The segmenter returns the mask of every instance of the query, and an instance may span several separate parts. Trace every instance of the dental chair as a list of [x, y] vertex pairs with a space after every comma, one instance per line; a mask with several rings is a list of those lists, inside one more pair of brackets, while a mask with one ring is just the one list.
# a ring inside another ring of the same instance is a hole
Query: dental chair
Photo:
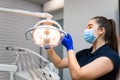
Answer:
[[[14, 80], [60, 80], [59, 73], [58, 69], [52, 64], [54, 63], [48, 62], [50, 61], [46, 59], [37, 53], [29, 49], [17, 47], [8, 47], [5, 49], [10, 50], [14, 51], [12, 50], [14, 50], [16, 55], [16, 59], [14, 63], [15, 64], [17, 65], [15, 66], [10, 66], [9, 64], [9, 66], [5, 68], [5, 67], [2, 69], [9, 71], [10, 71], [11, 75], [11, 80], [13, 80], [13, 72], [14, 74]], [[17, 68], [17, 72], [16, 70]]]

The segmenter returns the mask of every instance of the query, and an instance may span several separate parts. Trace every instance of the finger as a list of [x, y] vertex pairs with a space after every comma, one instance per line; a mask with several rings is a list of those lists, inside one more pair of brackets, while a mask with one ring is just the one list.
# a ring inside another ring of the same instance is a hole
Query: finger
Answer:
[[67, 36], [68, 39], [72, 39], [71, 35], [68, 33]]

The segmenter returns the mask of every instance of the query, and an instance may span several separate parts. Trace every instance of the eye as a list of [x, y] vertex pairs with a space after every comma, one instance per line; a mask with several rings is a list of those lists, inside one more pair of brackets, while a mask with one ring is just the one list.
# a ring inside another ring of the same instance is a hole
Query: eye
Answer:
[[87, 28], [89, 29], [93, 28], [93, 24], [88, 24]]

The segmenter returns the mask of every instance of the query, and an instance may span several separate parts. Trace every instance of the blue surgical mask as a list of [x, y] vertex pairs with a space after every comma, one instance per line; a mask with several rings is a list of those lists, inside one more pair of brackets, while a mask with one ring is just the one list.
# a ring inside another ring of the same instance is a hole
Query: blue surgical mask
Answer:
[[85, 41], [86, 41], [91, 44], [94, 43], [94, 42], [96, 39], [97, 38], [94, 34], [94, 30], [92, 29], [86, 29], [84, 32], [84, 37]]

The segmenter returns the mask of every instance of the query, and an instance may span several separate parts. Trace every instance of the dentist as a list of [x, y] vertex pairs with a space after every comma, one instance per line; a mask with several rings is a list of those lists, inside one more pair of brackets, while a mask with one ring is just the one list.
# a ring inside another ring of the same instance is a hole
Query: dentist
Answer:
[[65, 47], [67, 50], [67, 58], [61, 59], [56, 53], [52, 47], [48, 48], [46, 48], [48, 55], [50, 59], [54, 64], [57, 68], [69, 68], [69, 69], [71, 76], [72, 80], [116, 80], [119, 71], [120, 65], [120, 58], [118, 54], [118, 42], [116, 34], [116, 28], [115, 23], [113, 19], [108, 19], [102, 16], [97, 16], [93, 18], [88, 22], [88, 23], [86, 28], [84, 32], [84, 37], [85, 41], [93, 45], [89, 48], [82, 50], [78, 51], [75, 55], [74, 49], [73, 42], [71, 35], [69, 33], [63, 38], [62, 43]]

